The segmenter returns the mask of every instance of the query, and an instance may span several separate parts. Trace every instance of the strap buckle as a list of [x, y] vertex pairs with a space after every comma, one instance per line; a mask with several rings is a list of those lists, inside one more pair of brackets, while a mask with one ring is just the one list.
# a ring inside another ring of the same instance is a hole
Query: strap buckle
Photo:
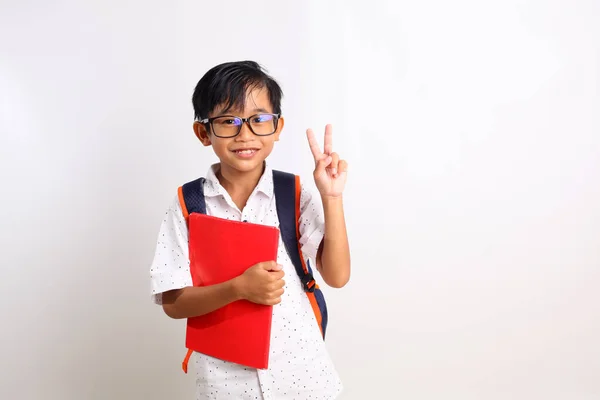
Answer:
[[303, 276], [301, 280], [303, 288], [305, 292], [313, 293], [316, 287], [316, 283], [314, 279], [313, 275], [310, 271]]

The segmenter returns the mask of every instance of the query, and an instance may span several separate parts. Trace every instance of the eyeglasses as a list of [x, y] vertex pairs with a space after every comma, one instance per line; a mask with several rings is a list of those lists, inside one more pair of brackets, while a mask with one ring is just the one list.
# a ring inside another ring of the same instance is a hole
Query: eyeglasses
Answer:
[[247, 123], [252, 133], [258, 136], [268, 136], [274, 134], [277, 129], [280, 114], [259, 113], [251, 116], [247, 118], [243, 118], [234, 116], [221, 116], [203, 119], [198, 121], [203, 124], [209, 124], [214, 135], [221, 138], [231, 138], [236, 136], [239, 134], [244, 123]]

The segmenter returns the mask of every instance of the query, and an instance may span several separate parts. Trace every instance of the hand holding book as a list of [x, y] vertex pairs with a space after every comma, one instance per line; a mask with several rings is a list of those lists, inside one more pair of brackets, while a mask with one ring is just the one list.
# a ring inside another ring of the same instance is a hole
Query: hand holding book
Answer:
[[281, 297], [284, 292], [285, 281], [283, 280], [284, 274], [281, 266], [276, 264], [273, 260], [269, 262], [261, 262], [249, 268], [241, 275], [237, 278], [235, 284], [240, 297], [241, 298], [257, 304], [270, 305], [280, 304]]

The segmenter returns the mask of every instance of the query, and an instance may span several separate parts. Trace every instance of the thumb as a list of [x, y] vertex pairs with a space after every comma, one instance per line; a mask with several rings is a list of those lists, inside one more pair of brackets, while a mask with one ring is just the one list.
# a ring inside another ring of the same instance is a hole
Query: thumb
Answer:
[[264, 270], [269, 271], [278, 271], [282, 269], [282, 266], [273, 261], [269, 262], [267, 262], [263, 263], [263, 266]]
[[332, 158], [331, 156], [327, 156], [325, 157], [324, 157], [320, 160], [317, 163], [315, 171], [315, 176], [321, 176], [324, 172], [325, 174], [325, 170], [332, 162]]

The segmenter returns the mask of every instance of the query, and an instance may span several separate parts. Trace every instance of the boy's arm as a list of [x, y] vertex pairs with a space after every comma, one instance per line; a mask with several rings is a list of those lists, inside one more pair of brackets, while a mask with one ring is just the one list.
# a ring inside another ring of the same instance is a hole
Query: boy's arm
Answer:
[[284, 289], [285, 282], [283, 281], [284, 273], [280, 265], [273, 261], [259, 263], [249, 268], [241, 275], [228, 281], [214, 285], [202, 287], [194, 287], [190, 286], [179, 289], [172, 290], [162, 293], [163, 310], [169, 317], [177, 319], [194, 317], [204, 315], [223, 307], [237, 300], [247, 300], [257, 304], [272, 305], [280, 303]]
[[338, 154], [332, 151], [332, 125], [327, 125], [325, 130], [324, 147], [322, 153], [311, 128], [307, 130], [307, 137], [315, 162], [314, 179], [322, 200], [324, 213], [325, 233], [316, 256], [317, 268], [324, 280], [330, 286], [338, 288], [343, 287], [350, 279], [350, 254], [343, 207], [343, 193], [347, 177], [348, 164], [345, 160], [341, 160]]
[[351, 266], [349, 247], [344, 214], [342, 196], [332, 198], [322, 197], [325, 223], [325, 233], [317, 254], [317, 268], [323, 279], [328, 285], [336, 288], [340, 288], [346, 285], [350, 278], [350, 264]]
[[210, 313], [233, 302], [241, 299], [240, 292], [236, 286], [236, 278], [220, 284], [203, 287], [187, 287], [166, 292], [162, 294], [163, 310], [169, 317], [178, 319], [194, 317]]

